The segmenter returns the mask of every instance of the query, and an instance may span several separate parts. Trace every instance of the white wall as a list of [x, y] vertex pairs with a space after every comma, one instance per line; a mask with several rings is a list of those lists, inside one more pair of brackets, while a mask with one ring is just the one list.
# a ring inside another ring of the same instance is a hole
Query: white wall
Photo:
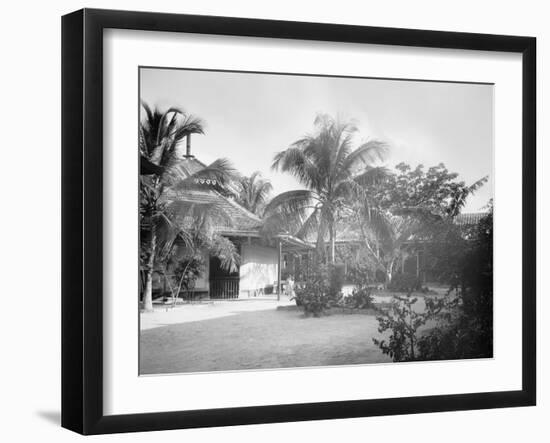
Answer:
[[276, 248], [265, 247], [253, 244], [243, 244], [241, 247], [240, 286], [240, 293], [245, 296], [251, 291], [264, 288], [268, 285], [273, 285], [277, 279], [278, 267], [278, 254]]
[[[75, 441], [83, 438], [59, 427], [60, 385], [60, 15], [84, 6], [189, 13], [345, 23], [368, 25], [538, 36], [538, 94], [539, 150], [540, 154], [550, 120], [550, 93], [543, 80], [550, 78], [550, 30], [546, 2], [533, 0], [513, 1], [492, 1], [466, 0], [451, 2], [436, 0], [397, 0], [385, 2], [346, 0], [331, 2], [288, 0], [247, 0], [186, 2], [130, 0], [56, 0], [42, 2], [36, 1], [4, 2], [2, 11], [0, 104], [2, 172], [0, 178], [2, 186], [1, 232], [2, 308], [0, 312], [0, 399], [2, 423], [0, 437], [4, 441]], [[335, 442], [345, 437], [346, 442], [382, 441], [431, 442], [521, 441], [541, 442], [549, 439], [548, 418], [550, 414], [549, 354], [550, 324], [541, 313], [549, 311], [549, 278], [546, 271], [539, 281], [539, 330], [539, 407], [390, 417], [179, 431], [98, 437], [92, 441], [163, 442], [172, 441], [277, 442], [304, 441]], [[547, 232], [540, 232], [539, 275], [549, 267], [550, 241]], [[539, 225], [549, 225], [548, 181], [539, 173], [540, 190], [544, 187], [545, 204], [539, 211]], [[38, 231], [39, 248], [25, 248], [26, 240]], [[540, 156], [539, 165], [550, 172], [549, 155]]]

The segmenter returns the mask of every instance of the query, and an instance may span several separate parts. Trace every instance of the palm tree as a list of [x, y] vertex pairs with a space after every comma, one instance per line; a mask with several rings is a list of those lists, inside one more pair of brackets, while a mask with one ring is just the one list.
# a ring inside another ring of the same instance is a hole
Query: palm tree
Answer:
[[214, 179], [220, 186], [224, 186], [232, 177], [233, 170], [227, 160], [220, 159], [203, 169], [191, 175], [181, 165], [182, 159], [178, 154], [178, 146], [181, 141], [192, 134], [204, 134], [203, 125], [201, 120], [176, 108], [170, 108], [165, 113], [156, 109], [152, 110], [146, 103], [141, 103], [146, 114], [140, 123], [139, 141], [140, 159], [140, 206], [141, 248], [140, 259], [145, 273], [143, 299], [145, 310], [152, 310], [152, 278], [156, 263], [160, 260], [168, 260], [175, 244], [179, 242], [189, 247], [196, 245], [197, 232], [212, 234], [211, 226], [217, 218], [226, 216], [214, 203], [199, 203], [187, 200], [184, 192], [197, 186], [197, 178]]
[[387, 151], [387, 143], [375, 140], [371, 140], [353, 149], [352, 142], [359, 129], [351, 122], [343, 122], [321, 113], [314, 120], [315, 132], [298, 140], [285, 150], [276, 154], [271, 168], [292, 174], [306, 188], [284, 192], [273, 199], [266, 208], [266, 225], [268, 229], [283, 222], [288, 231], [302, 239], [317, 231], [317, 245], [319, 253], [324, 247], [325, 238], [327, 234], [330, 242], [329, 260], [333, 264], [335, 259], [335, 233], [336, 224], [346, 206], [352, 201], [355, 194], [361, 187], [356, 179], [364, 172], [365, 168], [382, 159]]
[[262, 177], [260, 172], [256, 171], [249, 177], [243, 176], [238, 181], [238, 187], [237, 200], [240, 204], [251, 212], [261, 217], [269, 196], [272, 190], [272, 186], [270, 181]]

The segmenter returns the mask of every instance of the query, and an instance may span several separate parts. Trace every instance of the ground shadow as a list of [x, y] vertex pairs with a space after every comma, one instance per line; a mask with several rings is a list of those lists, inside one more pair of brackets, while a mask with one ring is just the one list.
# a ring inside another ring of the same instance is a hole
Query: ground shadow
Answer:
[[61, 423], [61, 412], [57, 410], [50, 410], [48, 411], [36, 411], [36, 415], [46, 421], [52, 424], [59, 426]]

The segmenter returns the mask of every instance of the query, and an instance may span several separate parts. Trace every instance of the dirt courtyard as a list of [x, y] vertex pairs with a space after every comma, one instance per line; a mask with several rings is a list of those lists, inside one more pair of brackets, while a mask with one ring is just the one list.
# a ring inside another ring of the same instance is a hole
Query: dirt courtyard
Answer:
[[380, 335], [377, 330], [378, 323], [373, 315], [353, 314], [335, 314], [319, 318], [304, 318], [302, 313], [289, 307], [294, 303], [263, 300], [182, 306], [173, 309], [141, 314], [140, 357], [140, 374], [157, 374], [299, 367], [390, 362], [390, 358], [382, 353], [372, 342], [372, 338]]

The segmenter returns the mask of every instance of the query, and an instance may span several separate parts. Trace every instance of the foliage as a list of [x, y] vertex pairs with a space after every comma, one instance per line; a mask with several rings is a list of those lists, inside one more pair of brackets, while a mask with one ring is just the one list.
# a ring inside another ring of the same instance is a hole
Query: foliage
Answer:
[[343, 299], [343, 305], [350, 308], [357, 309], [367, 309], [374, 308], [373, 290], [372, 286], [367, 285], [355, 286], [351, 294], [347, 296]]
[[[475, 358], [485, 358], [493, 356], [493, 221], [491, 208], [489, 214], [480, 221], [469, 239], [457, 264], [454, 283], [446, 297], [438, 299], [425, 298], [426, 307], [423, 313], [417, 312], [412, 308], [417, 298], [396, 296], [389, 310], [377, 318], [379, 325], [379, 332], [391, 331], [389, 341], [374, 339], [374, 343], [379, 346], [384, 353], [390, 355], [394, 361]], [[418, 330], [430, 320], [436, 320], [436, 326], [422, 333]]]
[[328, 265], [327, 267], [329, 279], [329, 289], [331, 294], [340, 294], [342, 290], [345, 280], [345, 269], [344, 265], [340, 264], [336, 264], [332, 265]]
[[355, 260], [348, 270], [347, 277], [354, 286], [351, 293], [342, 299], [342, 303], [344, 307], [356, 309], [361, 309], [374, 308], [373, 290], [372, 283], [374, 282], [374, 278], [370, 264], [360, 260]]
[[444, 227], [434, 234], [431, 242], [425, 244], [425, 264], [424, 262], [425, 270], [429, 272], [432, 281], [438, 281], [445, 284], [456, 285], [458, 274], [457, 270], [462, 268], [465, 255], [469, 247], [468, 233], [465, 233], [462, 227], [457, 225], [450, 220]]
[[376, 317], [379, 323], [378, 332], [383, 333], [387, 331], [391, 331], [388, 341], [373, 338], [374, 344], [380, 347], [383, 353], [389, 355], [394, 362], [405, 361], [411, 361], [419, 359], [418, 343], [419, 339], [419, 329], [425, 325], [428, 321], [437, 317], [442, 310], [446, 310], [445, 316], [448, 316], [458, 301], [445, 298], [439, 299], [425, 298], [426, 308], [424, 312], [420, 312], [412, 309], [418, 300], [409, 293], [407, 296], [395, 296], [391, 304], [390, 308], [381, 315]]
[[449, 172], [443, 163], [431, 167], [426, 170], [420, 165], [413, 169], [410, 165], [399, 163], [396, 167], [397, 173], [388, 176], [384, 182], [380, 182], [383, 186], [378, 189], [378, 200], [381, 207], [395, 210], [397, 205], [401, 208], [398, 212], [406, 213], [415, 208], [422, 208], [436, 215], [457, 216], [466, 203], [468, 197], [487, 182], [486, 176], [469, 185], [462, 181], [457, 181], [458, 173]]
[[272, 190], [271, 182], [267, 179], [262, 178], [261, 173], [258, 170], [249, 177], [244, 176], [239, 178], [237, 181], [237, 186], [238, 190], [235, 196], [239, 204], [258, 216], [262, 216], [270, 194]]
[[337, 305], [342, 300], [342, 293], [343, 277], [341, 272], [337, 267], [333, 266], [320, 265], [316, 270], [309, 275], [305, 283], [295, 287], [295, 296], [296, 304], [303, 307], [306, 316], [312, 315], [318, 317], [327, 309]]
[[330, 242], [329, 259], [334, 264], [335, 236], [335, 227], [345, 207], [352, 199], [358, 187], [354, 177], [359, 171], [383, 157], [387, 149], [387, 144], [376, 140], [366, 142], [353, 149], [353, 141], [359, 129], [351, 122], [345, 123], [324, 114], [319, 114], [314, 121], [315, 132], [294, 142], [291, 146], [276, 155], [271, 168], [293, 175], [305, 189], [284, 192], [273, 199], [267, 206], [265, 211], [266, 219], [264, 225], [267, 232], [279, 232], [283, 230], [301, 238], [316, 234], [317, 250], [319, 255], [324, 254], [324, 246], [327, 236]]
[[403, 163], [396, 165], [397, 173], [382, 173], [376, 168], [367, 168], [362, 175], [356, 177], [357, 183], [361, 184], [363, 192], [359, 195], [349, 213], [352, 224], [361, 234], [362, 242], [375, 266], [386, 273], [386, 282], [390, 283], [401, 260], [409, 254], [415, 252], [416, 243], [433, 238], [448, 227], [452, 218], [457, 215], [465, 204], [468, 196], [474, 193], [487, 181], [487, 176], [470, 185], [457, 180], [458, 175], [447, 170], [443, 163], [425, 170], [421, 164], [414, 169]]
[[396, 273], [393, 277], [389, 284], [387, 285], [387, 289], [392, 291], [408, 293], [421, 290], [422, 286], [420, 279], [416, 275], [409, 273]]
[[175, 267], [169, 282], [169, 286], [172, 294], [172, 298], [175, 303], [182, 289], [188, 291], [193, 289], [195, 285], [195, 282], [206, 269], [206, 265], [203, 256], [199, 254], [196, 254], [192, 256], [179, 261]]
[[195, 280], [205, 271], [206, 266], [204, 258], [200, 255], [197, 255], [185, 260], [180, 261], [174, 270], [173, 277], [174, 282], [181, 283], [182, 281], [181, 288], [187, 290], [193, 289]]
[[365, 253], [365, 248], [361, 246], [357, 247], [356, 244], [351, 244], [347, 244], [339, 245], [337, 251], [339, 259], [343, 262], [348, 263], [348, 265], [346, 277], [350, 283], [357, 285], [368, 285], [376, 282], [374, 267], [369, 255]]
[[152, 275], [155, 267], [166, 268], [175, 244], [182, 244], [195, 251], [199, 244], [205, 243], [202, 239], [213, 236], [212, 225], [221, 218], [228, 219], [227, 215], [216, 204], [208, 203], [202, 204], [186, 199], [184, 191], [198, 187], [197, 179], [214, 179], [218, 186], [223, 186], [231, 180], [233, 169], [227, 160], [219, 159], [198, 172], [191, 174], [182, 166], [182, 159], [178, 152], [178, 146], [184, 139], [192, 134], [203, 134], [203, 124], [201, 120], [177, 108], [171, 108], [164, 112], [157, 109], [151, 109], [146, 103], [142, 103], [144, 116], [140, 123], [139, 146], [141, 168], [140, 175], [140, 192], [139, 209], [141, 233], [140, 240], [140, 267], [145, 275], [145, 281], [143, 298], [146, 311], [152, 309]]
[[441, 324], [420, 339], [419, 344], [421, 357], [425, 360], [439, 359], [478, 358], [485, 358], [493, 356], [493, 218], [491, 205], [489, 214], [480, 221], [475, 230], [468, 249], [463, 256], [460, 269], [457, 273], [455, 284], [451, 289], [459, 292], [461, 303], [457, 317], [451, 322]]

